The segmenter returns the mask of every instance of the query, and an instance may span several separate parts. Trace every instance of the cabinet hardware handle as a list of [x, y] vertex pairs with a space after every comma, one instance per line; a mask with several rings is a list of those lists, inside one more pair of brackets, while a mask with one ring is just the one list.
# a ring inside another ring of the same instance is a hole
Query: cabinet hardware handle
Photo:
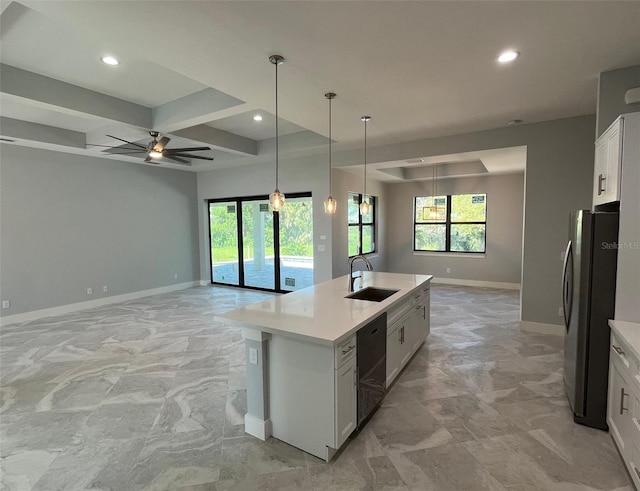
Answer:
[[349, 346], [348, 349], [344, 350], [343, 348], [342, 353], [344, 355], [352, 351], [356, 346], [355, 345], [353, 346]]
[[358, 371], [357, 366], [355, 370], [353, 370], [354, 386], [357, 386], [358, 376]]
[[625, 408], [624, 405], [624, 397], [629, 395], [627, 392], [626, 394], [624, 388], [621, 388], [620, 403], [620, 412], [621, 416], [628, 408]]
[[603, 174], [599, 174], [598, 179], [598, 196], [602, 194], [606, 189], [603, 185], [604, 181], [606, 181], [606, 177], [603, 176]]
[[613, 349], [619, 354], [617, 355], [624, 356], [625, 354], [625, 353], [620, 347], [613, 345], [612, 344]]

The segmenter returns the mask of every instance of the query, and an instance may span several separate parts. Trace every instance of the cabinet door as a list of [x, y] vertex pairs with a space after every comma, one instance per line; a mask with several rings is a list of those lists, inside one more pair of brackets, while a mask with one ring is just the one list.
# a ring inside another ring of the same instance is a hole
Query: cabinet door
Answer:
[[620, 197], [619, 193], [620, 189], [620, 174], [622, 142], [623, 119], [621, 118], [614, 123], [596, 142], [594, 168], [594, 181], [593, 204], [595, 205], [607, 203], [615, 201], [619, 201]]
[[399, 327], [399, 323], [394, 323], [387, 331], [387, 343], [386, 366], [386, 387], [388, 388], [399, 373], [401, 368], [400, 364], [402, 356], [401, 356]]
[[608, 410], [608, 421], [612, 435], [621, 452], [626, 461], [630, 457], [631, 443], [629, 440], [632, 434], [632, 409], [631, 385], [623, 374], [619, 368], [617, 363], [610, 363]]
[[415, 337], [415, 332], [416, 326], [415, 317], [411, 311], [403, 318], [400, 329], [400, 341], [401, 361], [400, 363], [401, 369], [407, 364], [410, 359], [412, 354], [413, 340]]
[[341, 446], [355, 429], [357, 424], [357, 391], [356, 368], [356, 357], [354, 357], [336, 370], [336, 380], [335, 384], [336, 390], [335, 398], [336, 432], [336, 449]]

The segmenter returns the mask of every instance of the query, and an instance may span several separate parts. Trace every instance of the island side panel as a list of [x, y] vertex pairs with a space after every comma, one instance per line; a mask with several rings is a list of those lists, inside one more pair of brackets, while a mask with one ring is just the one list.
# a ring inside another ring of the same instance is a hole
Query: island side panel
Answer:
[[245, 340], [247, 398], [247, 413], [245, 417], [245, 431], [264, 441], [272, 435], [272, 427], [269, 412], [269, 387], [268, 344], [271, 334], [254, 329], [243, 328], [243, 336]]
[[269, 343], [269, 402], [273, 436], [322, 459], [327, 460], [332, 452], [327, 448], [335, 447], [335, 423], [334, 350], [332, 346], [306, 342], [282, 336], [273, 335]]

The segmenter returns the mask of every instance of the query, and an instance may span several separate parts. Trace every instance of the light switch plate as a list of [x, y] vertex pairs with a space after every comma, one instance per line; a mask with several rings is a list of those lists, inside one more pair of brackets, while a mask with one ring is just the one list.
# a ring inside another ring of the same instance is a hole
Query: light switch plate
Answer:
[[257, 355], [257, 349], [253, 348], [249, 348], [249, 363], [252, 364], [256, 365], [258, 364]]
[[318, 247], [318, 251], [321, 252], [325, 251], [326, 249], [325, 245], [323, 244], [319, 244]]

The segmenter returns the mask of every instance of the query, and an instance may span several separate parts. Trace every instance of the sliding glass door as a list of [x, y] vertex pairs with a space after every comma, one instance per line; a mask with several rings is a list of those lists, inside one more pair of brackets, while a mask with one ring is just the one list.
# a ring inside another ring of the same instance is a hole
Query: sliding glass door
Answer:
[[210, 226], [212, 282], [239, 286], [239, 261], [238, 244], [238, 209], [236, 201], [224, 201], [222, 202], [209, 202], [209, 220]]
[[310, 193], [288, 195], [284, 209], [277, 213], [269, 211], [268, 196], [233, 198], [209, 201], [209, 213], [211, 256], [211, 275], [212, 283], [283, 292], [296, 290], [313, 285], [313, 231], [312, 200]]
[[244, 278], [244, 286], [275, 290], [274, 253], [274, 214], [269, 209], [269, 204], [268, 200], [242, 201], [243, 268]]

